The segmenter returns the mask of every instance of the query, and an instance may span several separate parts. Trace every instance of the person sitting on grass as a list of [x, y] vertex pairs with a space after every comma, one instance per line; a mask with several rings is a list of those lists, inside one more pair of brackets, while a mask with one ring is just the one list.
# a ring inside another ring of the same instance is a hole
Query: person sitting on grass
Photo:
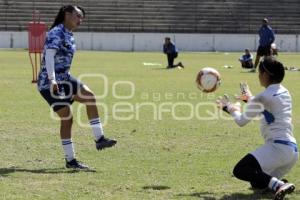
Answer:
[[252, 54], [251, 54], [249, 49], [245, 49], [245, 54], [240, 57], [239, 60], [241, 62], [242, 68], [248, 69], [252, 69], [253, 67], [253, 58]]

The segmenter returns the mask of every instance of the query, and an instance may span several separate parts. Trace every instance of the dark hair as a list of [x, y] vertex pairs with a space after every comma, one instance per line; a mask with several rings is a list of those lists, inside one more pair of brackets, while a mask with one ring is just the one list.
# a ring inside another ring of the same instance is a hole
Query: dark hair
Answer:
[[79, 6], [67, 5], [63, 6], [62, 6], [59, 11], [50, 29], [51, 29], [58, 25], [59, 24], [63, 23], [65, 17], [65, 13], [67, 12], [71, 13], [77, 8], [82, 11], [83, 15], [83, 17], [85, 16], [85, 12], [83, 8]]
[[264, 60], [260, 62], [259, 69], [260, 72], [264, 72], [268, 74], [270, 82], [275, 83], [281, 83], [285, 75], [285, 72], [283, 64], [275, 59], [275, 58], [270, 56], [270, 57], [265, 58]]

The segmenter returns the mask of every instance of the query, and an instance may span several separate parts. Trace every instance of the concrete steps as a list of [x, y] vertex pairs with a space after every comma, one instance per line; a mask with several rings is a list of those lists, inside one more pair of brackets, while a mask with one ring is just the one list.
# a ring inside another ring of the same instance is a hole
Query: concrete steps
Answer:
[[[298, 34], [300, 33], [300, 0], [267, 0], [263, 1], [259, 0], [189, 0], [128, 0], [74, 0], [67, 3], [73, 2], [84, 7], [87, 13], [83, 24], [78, 31], [109, 31], [116, 32], [120, 31], [125, 32], [161, 32], [216, 33], [257, 33], [262, 18], [266, 17], [270, 18], [271, 25], [277, 33]], [[27, 24], [32, 18], [32, 14], [33, 10], [39, 10], [41, 14], [41, 20], [46, 22], [49, 27], [51, 25], [59, 9], [67, 1], [59, 0], [0, 0], [0, 31], [10, 30], [15, 31], [23, 31], [27, 29]]]

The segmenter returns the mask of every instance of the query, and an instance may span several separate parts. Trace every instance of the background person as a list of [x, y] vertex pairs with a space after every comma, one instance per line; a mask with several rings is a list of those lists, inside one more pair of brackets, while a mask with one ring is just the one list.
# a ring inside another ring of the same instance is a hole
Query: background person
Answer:
[[165, 42], [163, 46], [163, 51], [167, 56], [168, 61], [168, 65], [167, 67], [168, 69], [177, 67], [181, 67], [184, 68], [184, 66], [180, 61], [178, 64], [174, 65], [174, 59], [178, 57], [178, 50], [175, 45], [168, 36], [167, 38], [166, 36], [165, 41]]
[[241, 62], [242, 68], [251, 69], [253, 68], [253, 58], [252, 54], [251, 54], [249, 49], [245, 49], [245, 54], [240, 57], [239, 60]]
[[271, 55], [274, 56], [278, 56], [278, 49], [276, 44], [274, 43], [272, 43], [271, 46]]
[[269, 22], [267, 18], [264, 18], [262, 21], [262, 26], [260, 27], [259, 34], [260, 39], [259, 40], [259, 46], [257, 50], [255, 62], [254, 68], [250, 71], [255, 72], [256, 72], [256, 69], [261, 57], [264, 56], [270, 56], [271, 52], [271, 45], [275, 40], [275, 35], [272, 29], [269, 25]]

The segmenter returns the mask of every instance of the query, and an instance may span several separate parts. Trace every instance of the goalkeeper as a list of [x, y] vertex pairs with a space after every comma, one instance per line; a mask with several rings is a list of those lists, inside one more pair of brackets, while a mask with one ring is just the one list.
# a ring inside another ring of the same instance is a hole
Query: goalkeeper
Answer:
[[224, 95], [224, 97], [217, 100], [217, 105], [232, 116], [237, 124], [242, 127], [252, 120], [254, 117], [261, 116], [261, 134], [265, 140], [265, 144], [248, 154], [239, 161], [234, 168], [233, 173], [236, 178], [250, 182], [251, 186], [258, 189], [270, 188], [275, 193], [274, 200], [282, 200], [286, 194], [293, 192], [295, 188], [294, 184], [280, 180], [283, 176], [287, 174], [296, 163], [298, 159], [298, 151], [296, 141], [293, 135], [292, 116], [292, 110], [291, 97], [289, 91], [280, 84], [284, 77], [285, 72], [282, 64], [273, 58], [269, 57], [260, 62], [259, 69], [259, 80], [261, 85], [267, 89], [255, 96], [252, 95], [247, 84], [241, 84], [242, 95], [237, 98], [247, 102], [245, 111], [241, 112], [239, 104], [232, 104], [229, 100], [228, 96]]

